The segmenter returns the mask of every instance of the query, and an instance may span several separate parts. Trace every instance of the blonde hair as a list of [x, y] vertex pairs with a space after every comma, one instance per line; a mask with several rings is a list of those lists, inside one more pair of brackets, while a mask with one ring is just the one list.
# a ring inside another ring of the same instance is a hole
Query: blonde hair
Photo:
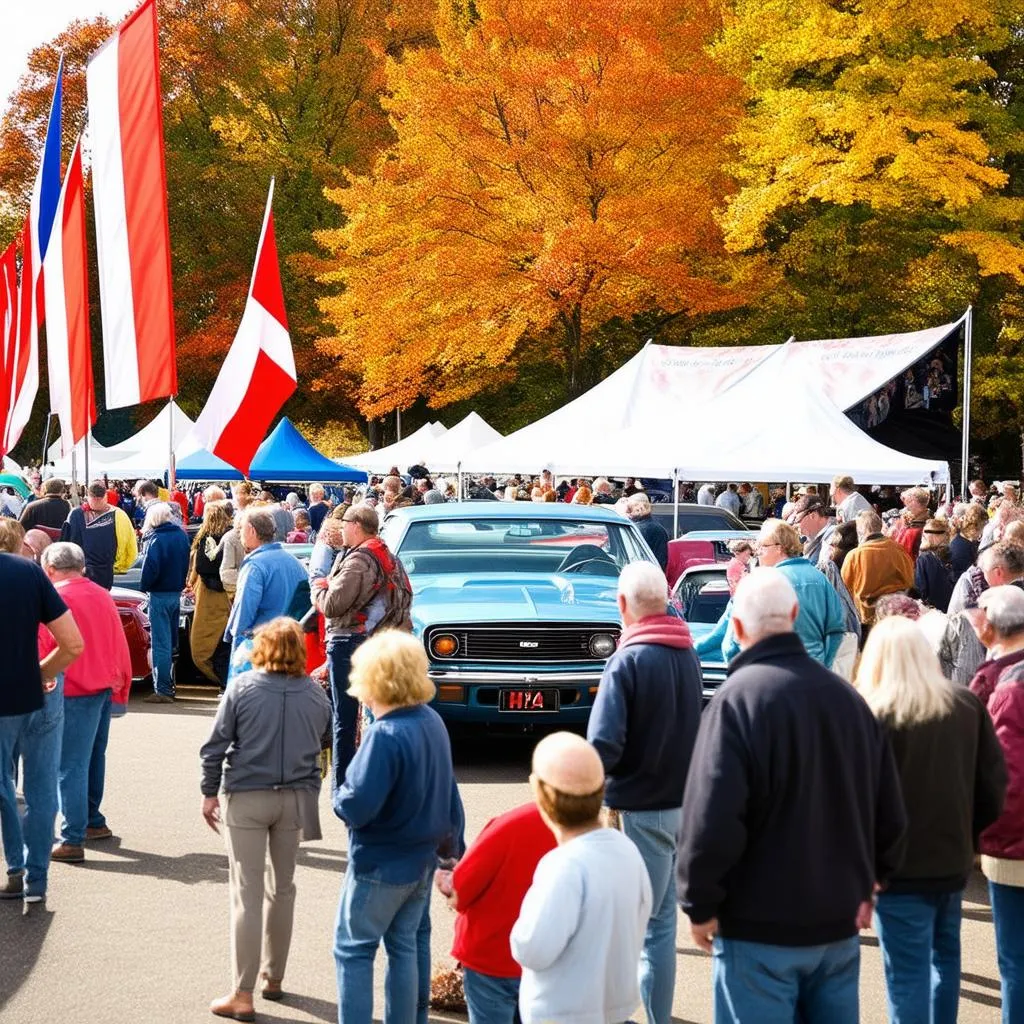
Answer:
[[435, 695], [435, 687], [428, 674], [428, 659], [422, 643], [411, 635], [398, 630], [386, 629], [373, 635], [353, 652], [348, 693], [364, 703], [371, 701], [387, 705], [404, 706], [426, 703]]
[[18, 555], [22, 554], [22, 549], [25, 533], [22, 524], [12, 519], [0, 518], [0, 551]]
[[250, 659], [254, 668], [268, 672], [296, 676], [306, 676], [306, 650], [302, 629], [295, 620], [282, 615], [255, 629], [253, 637], [253, 646]]
[[924, 633], [915, 621], [901, 616], [891, 616], [878, 621], [869, 634], [856, 674], [855, 685], [877, 718], [896, 729], [913, 726], [944, 717], [950, 712], [954, 698], [952, 683], [943, 676], [940, 664]]
[[799, 533], [793, 526], [781, 520], [775, 519], [768, 519], [762, 525], [759, 538], [760, 544], [778, 544], [788, 557], [795, 557], [803, 554], [803, 548]]

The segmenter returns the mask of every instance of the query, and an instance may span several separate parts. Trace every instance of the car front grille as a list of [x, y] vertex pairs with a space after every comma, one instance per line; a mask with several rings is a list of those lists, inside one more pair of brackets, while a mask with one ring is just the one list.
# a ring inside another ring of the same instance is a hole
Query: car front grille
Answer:
[[[518, 624], [477, 626], [430, 627], [425, 638], [431, 660], [440, 663], [488, 663], [573, 664], [605, 660], [591, 652], [590, 643], [595, 635], [611, 636], [617, 644], [621, 632], [618, 625], [596, 623], [570, 626], [537, 624], [527, 625]], [[432, 649], [432, 640], [441, 635], [455, 636], [459, 647], [453, 655], [446, 657], [438, 656]]]

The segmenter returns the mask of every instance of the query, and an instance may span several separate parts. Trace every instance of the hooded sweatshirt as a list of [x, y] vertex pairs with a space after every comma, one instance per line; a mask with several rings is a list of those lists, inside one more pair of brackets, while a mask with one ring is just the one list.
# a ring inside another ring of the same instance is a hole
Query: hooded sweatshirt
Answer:
[[646, 617], [624, 630], [619, 647], [606, 664], [588, 726], [588, 738], [600, 756], [606, 772], [606, 801], [609, 807], [627, 811], [670, 809], [680, 807], [702, 707], [702, 676], [688, 626], [681, 619], [667, 614]]

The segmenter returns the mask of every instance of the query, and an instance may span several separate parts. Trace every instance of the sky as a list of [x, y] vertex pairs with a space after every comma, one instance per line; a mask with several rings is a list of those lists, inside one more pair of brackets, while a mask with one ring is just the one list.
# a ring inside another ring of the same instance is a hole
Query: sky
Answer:
[[115, 24], [137, 5], [137, 0], [0, 0], [0, 117], [6, 111], [8, 100], [26, 66], [28, 54], [37, 46], [53, 38], [73, 20], [104, 15]]

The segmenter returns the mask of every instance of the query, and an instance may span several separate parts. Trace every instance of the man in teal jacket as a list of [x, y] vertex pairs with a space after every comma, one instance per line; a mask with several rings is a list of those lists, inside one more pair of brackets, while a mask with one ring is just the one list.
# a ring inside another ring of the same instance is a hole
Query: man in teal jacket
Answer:
[[[798, 595], [799, 611], [794, 628], [809, 655], [830, 670], [843, 638], [845, 627], [845, 619], [840, 598], [826, 576], [802, 554], [802, 545], [798, 532], [782, 520], [769, 519], [762, 526], [759, 539], [758, 561], [760, 565], [778, 568], [791, 584]], [[731, 624], [732, 606], [731, 600], [714, 629], [694, 647], [699, 658], [714, 655], [720, 647], [723, 661], [727, 663], [741, 651]]]

